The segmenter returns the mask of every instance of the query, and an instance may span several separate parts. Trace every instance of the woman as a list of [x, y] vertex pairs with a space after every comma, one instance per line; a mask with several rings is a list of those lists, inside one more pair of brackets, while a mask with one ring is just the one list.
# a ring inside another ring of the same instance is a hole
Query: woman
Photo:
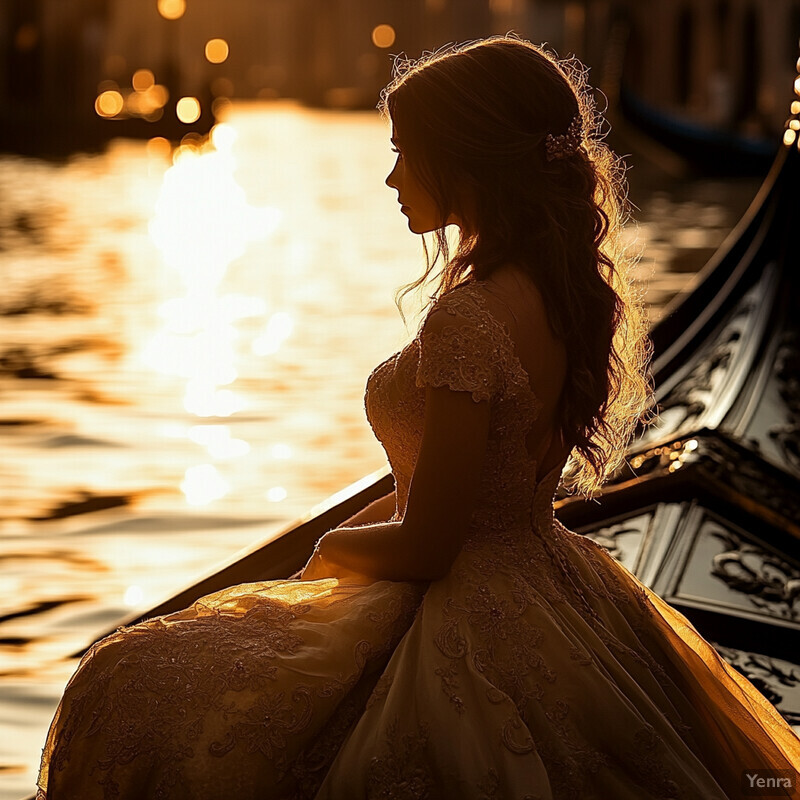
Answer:
[[[68, 686], [46, 742], [40, 779], [41, 798], [316, 798], [594, 798], [601, 800], [740, 797], [743, 769], [782, 769], [797, 777], [800, 740], [753, 685], [726, 664], [686, 620], [592, 541], [568, 531], [553, 518], [552, 499], [560, 480], [589, 496], [620, 463], [632, 431], [650, 409], [646, 328], [641, 308], [627, 293], [626, 263], [616, 241], [623, 197], [617, 162], [597, 137], [599, 123], [580, 71], [516, 37], [496, 37], [401, 64], [381, 103], [391, 119], [397, 162], [388, 179], [414, 233], [435, 232], [438, 244], [418, 287], [442, 259], [437, 296], [415, 339], [372, 371], [366, 386], [367, 415], [391, 462], [397, 490], [322, 537], [299, 579], [240, 585], [202, 599], [186, 610], [118, 631], [91, 648]], [[446, 225], [459, 226], [458, 246], [451, 254], [444, 234]]]

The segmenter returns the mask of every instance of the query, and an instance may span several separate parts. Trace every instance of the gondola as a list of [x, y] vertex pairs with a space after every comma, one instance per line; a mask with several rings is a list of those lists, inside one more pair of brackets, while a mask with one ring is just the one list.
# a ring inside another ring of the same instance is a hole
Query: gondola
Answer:
[[698, 171], [708, 175], [746, 175], [763, 176], [776, 156], [777, 144], [772, 138], [764, 136], [749, 136], [734, 130], [722, 130], [702, 124], [679, 114], [665, 111], [649, 103], [627, 84], [621, 83], [618, 94], [618, 104], [621, 115], [640, 131], [682, 157]]
[[[691, 289], [674, 300], [651, 330], [655, 353], [653, 368], [660, 414], [658, 423], [638, 432], [630, 446], [626, 463], [593, 503], [558, 492], [555, 506], [557, 517], [570, 529], [602, 544], [643, 582], [683, 613], [728, 662], [750, 679], [800, 733], [800, 284], [800, 243], [791, 239], [800, 216], [800, 129], [800, 122], [795, 114], [767, 178], [740, 222], [694, 280]], [[320, 536], [395, 488], [388, 464], [331, 496], [309, 512], [166, 601], [125, 621], [128, 625], [190, 606], [200, 596], [240, 583], [297, 577]]]

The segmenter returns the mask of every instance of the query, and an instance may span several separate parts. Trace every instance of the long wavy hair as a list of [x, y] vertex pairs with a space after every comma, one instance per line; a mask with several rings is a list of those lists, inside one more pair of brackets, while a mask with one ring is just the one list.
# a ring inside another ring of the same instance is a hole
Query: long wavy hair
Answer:
[[[650, 422], [654, 399], [648, 365], [652, 354], [645, 311], [629, 277], [634, 260], [622, 244], [620, 232], [629, 212], [623, 164], [603, 142], [603, 121], [586, 81], [586, 69], [576, 58], [560, 60], [540, 47], [510, 34], [444, 48], [414, 61], [401, 57], [395, 59], [393, 80], [382, 92], [379, 108], [400, 131], [407, 166], [433, 199], [440, 215], [433, 253], [423, 238], [427, 269], [421, 277], [397, 291], [401, 297], [427, 281], [438, 261], [443, 263], [431, 302], [456, 285], [487, 278], [500, 265], [512, 263], [525, 270], [537, 286], [546, 305], [550, 327], [566, 348], [568, 363], [557, 423], [565, 442], [572, 447], [562, 482], [567, 489], [591, 497], [620, 465], [637, 424]], [[547, 160], [546, 134], [565, 134], [576, 116], [582, 122], [583, 138], [577, 151], [566, 157]], [[446, 220], [453, 214], [464, 223], [453, 252], [446, 236]]]

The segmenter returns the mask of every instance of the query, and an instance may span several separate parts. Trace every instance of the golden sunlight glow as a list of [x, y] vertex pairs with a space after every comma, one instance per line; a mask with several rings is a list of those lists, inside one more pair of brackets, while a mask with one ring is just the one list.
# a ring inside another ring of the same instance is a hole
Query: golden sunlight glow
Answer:
[[190, 428], [188, 438], [196, 443], [206, 447], [209, 455], [218, 460], [228, 460], [240, 457], [250, 452], [250, 445], [246, 441], [231, 437], [229, 427], [225, 425], [195, 425]]
[[794, 90], [796, 95], [800, 96], [800, 77], [799, 77], [795, 80], [794, 85]]
[[277, 486], [271, 488], [265, 493], [265, 497], [272, 502], [279, 502], [285, 499], [289, 495], [284, 487]]
[[256, 355], [263, 356], [277, 352], [283, 342], [291, 333], [293, 326], [293, 320], [290, 314], [286, 312], [277, 312], [272, 314], [269, 320], [265, 331], [252, 342], [252, 350]]
[[292, 453], [292, 449], [290, 445], [283, 443], [277, 443], [271, 446], [270, 452], [273, 458], [280, 459], [287, 459], [291, 457]]
[[797, 132], [789, 127], [784, 133], [783, 140], [784, 145], [789, 146], [793, 145], [797, 137]]
[[390, 47], [394, 44], [396, 37], [395, 30], [391, 25], [385, 24], [379, 24], [372, 30], [372, 41], [375, 46], [381, 48], [386, 48]]
[[795, 131], [796, 131], [800, 130], [800, 120], [796, 119], [793, 119], [789, 121], [789, 128]]
[[144, 598], [144, 593], [141, 587], [137, 585], [132, 585], [126, 588], [123, 598], [123, 603], [129, 607], [135, 607], [141, 604]]
[[164, 19], [173, 20], [179, 19], [185, 12], [186, 8], [186, 4], [185, 0], [158, 0], [158, 11]]
[[106, 118], [115, 116], [121, 112], [124, 106], [124, 101], [121, 93], [115, 90], [105, 90], [97, 98], [95, 102], [95, 109], [98, 115]]
[[180, 121], [186, 124], [190, 124], [196, 122], [199, 118], [201, 114], [201, 107], [198, 99], [194, 97], [183, 97], [176, 103], [176, 113]]
[[790, 109], [791, 113], [795, 115], [800, 113], [800, 100], [792, 101]]
[[195, 506], [206, 505], [225, 496], [230, 490], [230, 485], [220, 474], [216, 467], [211, 464], [203, 464], [189, 467], [186, 471], [180, 487], [184, 494], [189, 505]]
[[226, 40], [219, 38], [215, 38], [208, 41], [205, 46], [205, 56], [208, 61], [214, 64], [220, 64], [227, 60], [229, 53], [229, 46]]
[[228, 417], [243, 410], [245, 406], [241, 396], [231, 390], [217, 388], [204, 376], [188, 382], [184, 398], [184, 407], [187, 412], [199, 417]]
[[[197, 417], [229, 417], [246, 407], [241, 395], [228, 387], [237, 380], [237, 345], [240, 334], [236, 326], [240, 319], [265, 316], [267, 306], [262, 298], [231, 294], [218, 296], [217, 292], [230, 263], [244, 254], [250, 242], [266, 237], [276, 226], [281, 214], [275, 209], [250, 207], [241, 187], [234, 178], [236, 163], [231, 150], [237, 134], [229, 125], [217, 125], [205, 144], [199, 138], [176, 149], [172, 166], [165, 174], [149, 232], [166, 265], [180, 273], [187, 295], [167, 300], [158, 308], [164, 324], [143, 349], [142, 358], [156, 372], [185, 378], [184, 409]], [[249, 443], [231, 437], [226, 426], [194, 426], [187, 436], [208, 449], [210, 456], [223, 459], [236, 458], [249, 452]]]
[[134, 74], [132, 78], [132, 87], [138, 92], [144, 92], [155, 84], [155, 77], [152, 71], [148, 69], [139, 69]]

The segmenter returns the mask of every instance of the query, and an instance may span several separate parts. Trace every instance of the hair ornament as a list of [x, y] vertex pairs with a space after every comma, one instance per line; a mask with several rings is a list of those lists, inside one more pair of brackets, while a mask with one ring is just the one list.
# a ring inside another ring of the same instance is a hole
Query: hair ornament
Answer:
[[549, 132], [545, 138], [546, 157], [548, 161], [567, 157], [578, 151], [583, 139], [583, 127], [580, 115], [578, 113], [572, 120], [565, 134], [554, 135]]

